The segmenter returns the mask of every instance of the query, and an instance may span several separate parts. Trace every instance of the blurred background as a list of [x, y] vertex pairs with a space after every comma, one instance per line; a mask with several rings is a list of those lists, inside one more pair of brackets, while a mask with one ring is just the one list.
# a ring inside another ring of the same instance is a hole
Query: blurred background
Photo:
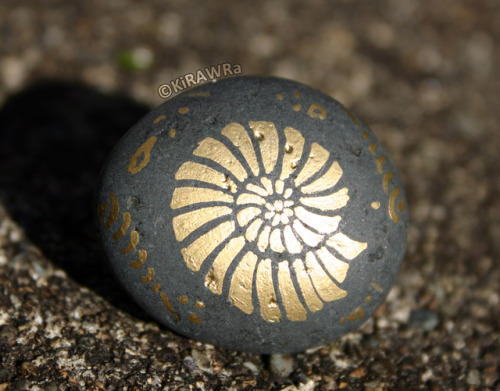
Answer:
[[[1, 0], [0, 11], [0, 390], [242, 389], [305, 390], [407, 390], [500, 390], [500, 295], [499, 251], [500, 247], [500, 176], [498, 153], [500, 145], [500, 50], [500, 3], [496, 0], [465, 0], [297, 1], [289, 0], [241, 2], [157, 1], [57, 1]], [[200, 69], [224, 63], [239, 64], [243, 75], [272, 75], [296, 80], [334, 97], [363, 119], [381, 140], [394, 161], [406, 186], [411, 221], [407, 254], [401, 274], [385, 305], [358, 331], [330, 345], [292, 356], [265, 357], [226, 351], [179, 337], [154, 323], [128, 300], [106, 270], [96, 242], [92, 217], [92, 199], [96, 178], [107, 154], [121, 135], [150, 109], [166, 101], [158, 95], [159, 86]]]

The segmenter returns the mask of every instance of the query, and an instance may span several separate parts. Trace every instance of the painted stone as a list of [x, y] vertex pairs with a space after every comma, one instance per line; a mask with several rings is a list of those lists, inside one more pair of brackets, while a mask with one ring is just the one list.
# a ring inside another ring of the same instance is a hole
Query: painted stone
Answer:
[[359, 327], [380, 305], [396, 280], [405, 251], [408, 217], [404, 191], [396, 169], [379, 141], [363, 122], [335, 100], [302, 84], [278, 78], [238, 77], [205, 84], [176, 96], [145, 116], [118, 143], [104, 167], [98, 187], [96, 208], [99, 234], [112, 270], [130, 296], [157, 321], [183, 335], [229, 349], [263, 353], [296, 352], [330, 342]]

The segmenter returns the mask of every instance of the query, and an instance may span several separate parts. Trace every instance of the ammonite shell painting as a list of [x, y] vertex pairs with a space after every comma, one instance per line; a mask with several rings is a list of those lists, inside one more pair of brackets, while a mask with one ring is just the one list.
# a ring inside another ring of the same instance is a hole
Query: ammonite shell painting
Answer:
[[96, 210], [100, 237], [111, 267], [124, 288], [147, 313], [164, 325], [186, 336], [231, 349], [263, 353], [296, 352], [335, 340], [361, 325], [380, 305], [395, 281], [405, 252], [408, 217], [404, 191], [397, 172], [387, 154], [369, 128], [337, 101], [302, 84], [278, 78], [238, 77], [205, 84], [180, 94], [152, 111], [130, 130], [117, 145], [104, 168], [98, 189]]

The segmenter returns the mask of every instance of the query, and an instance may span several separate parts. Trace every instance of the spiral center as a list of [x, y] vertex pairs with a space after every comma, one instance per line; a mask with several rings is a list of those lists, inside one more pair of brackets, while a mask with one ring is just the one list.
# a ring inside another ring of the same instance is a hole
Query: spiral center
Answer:
[[268, 210], [264, 217], [266, 220], [270, 220], [273, 227], [281, 223], [284, 224], [288, 224], [290, 220], [294, 213], [291, 208], [294, 203], [292, 200], [283, 199], [282, 195], [278, 195], [279, 199], [268, 199], [272, 197], [268, 197], [267, 201], [265, 205], [266, 209]]

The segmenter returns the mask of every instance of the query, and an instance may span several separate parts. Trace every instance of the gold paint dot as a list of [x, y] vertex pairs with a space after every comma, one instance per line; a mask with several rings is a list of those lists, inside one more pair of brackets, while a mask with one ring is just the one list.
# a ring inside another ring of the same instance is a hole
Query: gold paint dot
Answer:
[[278, 100], [282, 101], [284, 99], [284, 95], [282, 93], [278, 93], [276, 96]]
[[104, 222], [105, 218], [105, 212], [107, 209], [108, 208], [108, 204], [106, 203], [100, 203], [98, 207], [98, 216], [100, 220], [100, 221]]
[[174, 313], [174, 309], [166, 293], [162, 291], [161, 293], [160, 291], [160, 296], [164, 305], [164, 306], [169, 312]]
[[164, 120], [165, 118], [166, 120], [166, 115], [161, 115], [157, 117], [153, 122], [155, 124], [156, 124]]
[[263, 141], [264, 139], [264, 134], [262, 132], [258, 131], [256, 131], [255, 134], [255, 138], [259, 141]]
[[365, 299], [366, 302], [370, 302], [373, 298], [372, 296], [367, 296]]
[[200, 309], [201, 309], [205, 308], [205, 304], [201, 301], [197, 300], [195, 304], [196, 307]]
[[179, 314], [178, 313], [174, 313], [174, 317], [177, 322], [181, 321], [179, 320], [181, 319]]
[[379, 201], [375, 201], [371, 203], [371, 207], [376, 210], [380, 208], [380, 203]]
[[176, 130], [174, 129], [170, 129], [168, 135], [169, 133], [169, 137], [171, 138], [174, 138], [176, 134]]
[[300, 111], [302, 107], [300, 104], [297, 104], [293, 106], [293, 110], [297, 112], [298, 111]]
[[141, 277], [142, 282], [148, 284], [146, 283], [150, 283], [153, 279], [155, 275], [155, 271], [154, 268], [148, 268], [147, 273], [147, 275]]
[[194, 314], [190, 314], [188, 317], [189, 321], [193, 322], [191, 323], [200, 324], [201, 322], [201, 320], [198, 315]]
[[396, 207], [399, 212], [402, 212], [405, 208], [405, 202], [406, 201], [402, 200], [401, 201]]
[[346, 321], [345, 317], [343, 317], [340, 319], [340, 323], [342, 324]]
[[384, 289], [381, 286], [374, 282], [371, 282], [370, 285], [371, 287], [379, 292], [383, 292]]
[[159, 283], [155, 283], [153, 286], [152, 290], [156, 293], [159, 292], [159, 291], [161, 287]]
[[295, 160], [291, 162], [291, 167], [292, 169], [296, 169], [298, 165], [298, 161], [295, 161]]
[[287, 153], [291, 153], [293, 150], [293, 146], [291, 145], [292, 144], [286, 143], [284, 149], [285, 152]]
[[187, 107], [183, 107], [178, 109], [179, 114], [182, 114], [183, 115], [188, 113], [189, 112], [189, 108]]
[[297, 90], [295, 93], [294, 91], [294, 95], [296, 98], [300, 98], [301, 96], [299, 92]]
[[187, 296], [185, 295], [181, 296], [178, 299], [179, 302], [183, 304], [187, 304], [189, 300]]
[[362, 307], [359, 307], [353, 311], [348, 317], [349, 322], [350, 321], [354, 321], [362, 319], [364, 315], [364, 311]]
[[326, 117], [327, 113], [325, 109], [321, 106], [317, 104], [311, 104], [308, 110], [308, 113], [311, 118], [319, 118], [323, 121]]
[[363, 139], [366, 139], [370, 136], [369, 135], [367, 131], [363, 131], [362, 135], [363, 137]]

